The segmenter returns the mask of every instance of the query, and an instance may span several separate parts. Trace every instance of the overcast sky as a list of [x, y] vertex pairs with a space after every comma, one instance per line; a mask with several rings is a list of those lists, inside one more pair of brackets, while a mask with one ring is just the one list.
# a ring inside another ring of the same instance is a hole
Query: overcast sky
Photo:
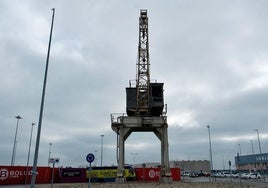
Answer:
[[[131, 1], [119, 0], [101, 1], [97, 0], [63, 1], [58, 0], [38, 1], [31, 0], [21, 1], [0, 0], [0, 7], [0, 127], [0, 165], [10, 165], [16, 125], [16, 115], [23, 116], [19, 123], [15, 165], [26, 165], [32, 121], [38, 124], [43, 80], [52, 13], [51, 8], [56, 8], [55, 17], [41, 137], [38, 164], [42, 166], [47, 165], [50, 142], [52, 144], [50, 156], [60, 158], [60, 166], [78, 166], [87, 164], [85, 157], [89, 153], [94, 153], [96, 157], [95, 164], [100, 165], [101, 135], [105, 135], [103, 139], [103, 165], [116, 165], [116, 133], [112, 131], [110, 113], [125, 113], [126, 103], [125, 89], [129, 81], [135, 79], [138, 42], [138, 29], [140, 9], [147, 9], [149, 20], [149, 37], [151, 72], [151, 78], [164, 83], [164, 99], [168, 107], [168, 124], [170, 160], [209, 160], [208, 124], [210, 126], [214, 168], [228, 168], [228, 161], [234, 162], [234, 158], [239, 151], [240, 143], [242, 155], [252, 153], [250, 140], [253, 140], [254, 153], [259, 153], [258, 141], [255, 129], [259, 129], [262, 152], [268, 152], [268, 10], [268, 1], [262, 0], [255, 1], [247, 0], [195, 0], [145, 1], [141, 0]], [[134, 163], [132, 152], [136, 154], [135, 163], [160, 162], [160, 142], [154, 134], [150, 133], [132, 133], [126, 142], [126, 163]], [[34, 126], [30, 163], [32, 165], [37, 130], [37, 126]]]

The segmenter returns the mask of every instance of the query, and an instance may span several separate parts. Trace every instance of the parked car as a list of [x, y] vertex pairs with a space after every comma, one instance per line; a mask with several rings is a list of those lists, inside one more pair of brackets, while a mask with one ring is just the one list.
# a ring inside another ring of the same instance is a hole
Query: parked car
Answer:
[[182, 176], [190, 176], [190, 172], [186, 171], [184, 171], [183, 173], [182, 171]]
[[256, 172], [252, 173], [247, 174], [246, 179], [260, 179], [261, 177], [260, 173]]
[[211, 176], [210, 172], [203, 172], [204, 176], [207, 177]]
[[205, 176], [205, 173], [201, 171], [202, 172], [198, 173], [198, 176], [202, 176], [200, 177]]
[[238, 177], [242, 174], [238, 173], [236, 173], [232, 174], [232, 177], [235, 178], [240, 178]]
[[191, 172], [190, 175], [190, 177], [198, 177], [198, 173], [196, 172]]
[[230, 177], [232, 175], [228, 172], [224, 172], [223, 175], [223, 177]]
[[222, 172], [217, 172], [217, 173], [213, 175], [216, 177], [222, 177], [220, 178], [224, 177], [224, 173]]
[[248, 173], [241, 173], [241, 179], [247, 179]]

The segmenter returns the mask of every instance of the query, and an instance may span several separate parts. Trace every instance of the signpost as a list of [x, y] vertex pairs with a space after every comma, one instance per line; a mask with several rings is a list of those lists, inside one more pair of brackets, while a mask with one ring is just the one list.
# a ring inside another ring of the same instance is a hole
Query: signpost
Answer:
[[91, 174], [91, 164], [94, 160], [95, 158], [94, 154], [90, 153], [86, 156], [87, 163], [88, 161], [89, 163], [89, 175], [88, 188], [90, 188]]

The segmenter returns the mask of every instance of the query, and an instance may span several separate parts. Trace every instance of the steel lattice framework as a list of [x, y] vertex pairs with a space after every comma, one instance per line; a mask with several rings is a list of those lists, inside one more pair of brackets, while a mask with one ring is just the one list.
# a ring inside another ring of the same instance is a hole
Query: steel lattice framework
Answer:
[[148, 23], [147, 10], [141, 10], [140, 12], [139, 25], [139, 40], [138, 49], [137, 70], [136, 78], [137, 98], [137, 108], [136, 113], [141, 114], [145, 113], [149, 111], [150, 87], [149, 89], [150, 81], [150, 72], [149, 65], [150, 67], [149, 56], [149, 51], [148, 30]]

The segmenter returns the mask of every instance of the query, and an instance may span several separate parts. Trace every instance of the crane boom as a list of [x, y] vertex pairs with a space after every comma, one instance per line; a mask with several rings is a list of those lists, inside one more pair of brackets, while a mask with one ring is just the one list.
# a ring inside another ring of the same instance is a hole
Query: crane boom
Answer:
[[136, 113], [139, 114], [143, 114], [148, 112], [149, 111], [150, 93], [150, 70], [149, 65], [150, 67], [149, 54], [148, 27], [148, 23], [147, 10], [141, 10], [140, 12], [139, 25], [139, 37], [138, 52], [136, 81], [137, 95], [137, 106]]

